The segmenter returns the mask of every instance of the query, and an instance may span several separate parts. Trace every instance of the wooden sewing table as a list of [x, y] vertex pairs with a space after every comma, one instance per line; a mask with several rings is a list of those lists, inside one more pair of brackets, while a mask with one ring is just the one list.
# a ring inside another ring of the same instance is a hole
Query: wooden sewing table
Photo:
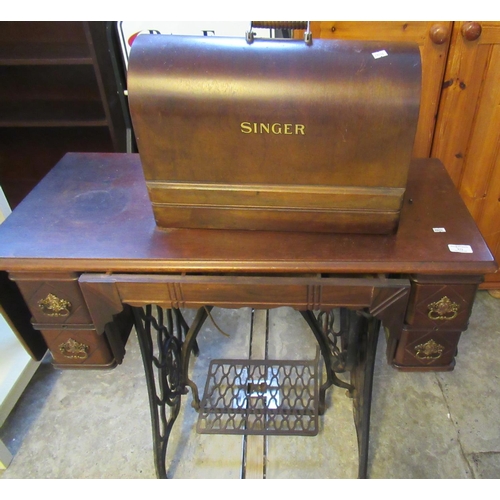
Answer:
[[[235, 308], [246, 307], [268, 309], [286, 305], [300, 311], [317, 340], [323, 363], [319, 385], [312, 393], [320, 415], [325, 409], [325, 392], [332, 384], [347, 388], [352, 393], [360, 453], [359, 477], [366, 477], [371, 390], [374, 358], [380, 321], [385, 328], [387, 361], [397, 369], [410, 371], [453, 370], [460, 333], [466, 329], [477, 288], [484, 274], [497, 271], [495, 260], [439, 160], [413, 160], [398, 233], [390, 236], [176, 229], [159, 231], [156, 227], [138, 155], [70, 153], [65, 156], [0, 227], [0, 268], [3, 272], [2, 287], [10, 287], [1, 302], [36, 358], [42, 356], [48, 345], [56, 366], [76, 368], [111, 367], [123, 361], [126, 339], [134, 317], [142, 352], [150, 395], [157, 476], [166, 477], [165, 457], [168, 435], [179, 410], [182, 395], [191, 390], [195, 408], [201, 409], [196, 385], [189, 379], [190, 354], [197, 351], [196, 337], [212, 307]], [[324, 314], [339, 307], [344, 312], [345, 330], [336, 339]], [[185, 308], [199, 309], [192, 324], [188, 325], [180, 312]], [[23, 326], [22, 309], [27, 304], [32, 327]], [[340, 381], [336, 373], [351, 372], [351, 384]], [[304, 410], [290, 410], [284, 421]], [[15, 301], [19, 289], [23, 302]], [[160, 306], [155, 316], [151, 305]]]

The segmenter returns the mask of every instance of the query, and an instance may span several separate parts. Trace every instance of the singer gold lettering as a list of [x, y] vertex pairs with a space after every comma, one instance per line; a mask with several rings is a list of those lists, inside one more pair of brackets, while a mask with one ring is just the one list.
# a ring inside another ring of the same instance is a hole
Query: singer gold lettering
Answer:
[[305, 135], [305, 125], [301, 124], [283, 123], [270, 123], [248, 122], [242, 122], [240, 125], [241, 132], [245, 134], [263, 134], [286, 135]]

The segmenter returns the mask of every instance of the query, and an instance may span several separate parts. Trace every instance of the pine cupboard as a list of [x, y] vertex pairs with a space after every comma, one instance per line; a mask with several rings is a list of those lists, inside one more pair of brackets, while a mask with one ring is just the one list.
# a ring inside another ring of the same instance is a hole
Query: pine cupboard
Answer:
[[[421, 106], [416, 138], [413, 153], [415, 157], [436, 157], [442, 161], [497, 260], [500, 259], [500, 21], [433, 21], [369, 22], [320, 21], [311, 23], [312, 37], [348, 39], [407, 40], [419, 44], [422, 60], [422, 87]], [[500, 289], [500, 273], [487, 275], [481, 288]]]
[[[442, 160], [489, 246], [498, 261], [500, 254], [500, 47], [500, 22], [453, 22], [452, 35], [443, 84], [431, 155]], [[483, 288], [500, 289], [500, 273], [487, 275]]]

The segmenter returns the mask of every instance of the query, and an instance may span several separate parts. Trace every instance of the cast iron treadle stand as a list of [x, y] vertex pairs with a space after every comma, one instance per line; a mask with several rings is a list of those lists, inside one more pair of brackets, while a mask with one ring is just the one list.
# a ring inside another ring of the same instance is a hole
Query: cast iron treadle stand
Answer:
[[[320, 414], [324, 414], [325, 406], [325, 392], [332, 385], [346, 388], [353, 399], [353, 412], [358, 444], [359, 459], [358, 478], [363, 479], [367, 477], [369, 442], [370, 416], [373, 380], [373, 375], [378, 337], [381, 322], [366, 311], [353, 311], [346, 308], [340, 308], [340, 328], [335, 332], [333, 311], [326, 313], [321, 311], [316, 318], [312, 311], [302, 311], [303, 316], [309, 325], [317, 340], [325, 363], [326, 375], [326, 380], [321, 388], [320, 397]], [[337, 378], [336, 373], [341, 373], [350, 371], [351, 384], [347, 384]]]
[[[205, 306], [199, 309], [189, 328], [179, 309], [165, 309], [154, 305], [157, 314], [153, 315], [153, 306], [149, 305], [144, 308], [134, 308], [135, 323], [146, 375], [151, 413], [156, 474], [160, 478], [167, 478], [165, 461], [168, 442], [171, 430], [180, 410], [181, 396], [188, 393], [191, 387], [193, 399], [192, 406], [200, 412], [200, 400], [197, 386], [188, 376], [190, 353], [198, 354], [196, 338], [213, 306]], [[324, 414], [326, 390], [333, 385], [347, 389], [353, 400], [354, 419], [357, 435], [359, 455], [358, 478], [367, 478], [367, 472], [371, 398], [375, 356], [380, 322], [365, 311], [353, 311], [343, 307], [340, 311], [340, 329], [334, 330], [334, 312], [324, 312], [300, 311], [317, 340], [324, 363], [326, 378], [319, 390], [318, 413]], [[350, 372], [350, 384], [338, 379], [337, 373]]]

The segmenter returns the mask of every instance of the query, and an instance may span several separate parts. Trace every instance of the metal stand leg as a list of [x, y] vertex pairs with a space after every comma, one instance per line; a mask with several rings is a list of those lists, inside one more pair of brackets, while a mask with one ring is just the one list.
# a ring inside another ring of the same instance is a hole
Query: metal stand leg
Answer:
[[370, 419], [374, 368], [380, 325], [380, 321], [370, 316], [364, 320], [364, 327], [360, 333], [357, 363], [351, 372], [351, 381], [354, 387], [353, 411], [358, 443], [359, 459], [358, 478], [363, 479], [367, 478], [369, 443]]
[[200, 401], [198, 389], [195, 383], [189, 379], [188, 375], [190, 355], [191, 351], [196, 354], [199, 352], [196, 340], [197, 336], [209, 314], [213, 306], [204, 306], [198, 310], [195, 318], [189, 330], [186, 335], [185, 341], [182, 348], [182, 371], [184, 387], [188, 386], [191, 388], [193, 397], [192, 407], [198, 412], [200, 408]]
[[352, 391], [354, 387], [342, 381], [336, 376], [337, 366], [340, 362], [332, 353], [328, 337], [318, 320], [312, 311], [301, 311], [302, 315], [310, 327], [318, 343], [325, 364], [326, 376], [326, 380], [320, 388], [319, 403], [319, 413], [320, 415], [324, 414], [326, 404], [325, 401], [325, 394], [327, 389], [333, 385]]
[[[166, 453], [171, 430], [180, 410], [181, 396], [188, 391], [186, 384], [197, 387], [187, 379], [187, 373], [191, 352], [197, 353], [196, 337], [207, 315], [205, 308], [203, 314], [199, 312], [191, 328], [187, 329], [187, 325], [180, 311], [168, 309], [164, 311], [161, 307], [155, 307], [156, 316], [152, 314], [154, 308], [149, 304], [145, 309], [139, 308], [133, 308], [137, 334], [144, 366], [147, 384], [152, 424], [154, 455], [157, 477], [161, 479], [167, 479], [166, 466]], [[197, 390], [194, 394], [196, 401], [197, 397]]]
[[[138, 338], [145, 370], [151, 412], [155, 466], [158, 478], [167, 478], [166, 467], [166, 453], [171, 430], [180, 410], [181, 398], [191, 388], [193, 395], [193, 407], [200, 410], [200, 402], [197, 385], [188, 378], [189, 361], [191, 353], [198, 354], [196, 338], [212, 307], [206, 306], [199, 309], [192, 324], [189, 328], [180, 311], [175, 309], [164, 310], [156, 305], [154, 316], [152, 305], [145, 308], [133, 308]], [[325, 392], [332, 384], [346, 389], [353, 398], [353, 409], [359, 449], [359, 478], [367, 478], [371, 398], [375, 357], [380, 326], [380, 321], [365, 312], [358, 312], [345, 309], [341, 311], [341, 332], [333, 333], [333, 315], [323, 325], [312, 311], [303, 311], [302, 315], [310, 327], [318, 343], [325, 364], [326, 380], [320, 388], [319, 403], [319, 413], [323, 414], [325, 410]], [[351, 371], [351, 384], [341, 381], [335, 373]], [[339, 338], [342, 345], [337, 346]]]
[[[302, 311], [303, 315], [317, 339], [325, 364], [327, 379], [320, 389], [320, 414], [324, 413], [325, 407], [325, 392], [332, 384], [348, 389], [350, 395], [353, 399], [353, 409], [359, 452], [359, 463], [358, 478], [367, 478], [369, 439], [370, 415], [375, 357], [380, 326], [380, 321], [364, 311], [353, 311], [343, 307], [340, 311], [340, 332], [333, 332], [334, 313], [320, 313], [317, 319], [312, 311]], [[335, 374], [349, 371], [351, 375], [351, 384], [340, 381]]]

